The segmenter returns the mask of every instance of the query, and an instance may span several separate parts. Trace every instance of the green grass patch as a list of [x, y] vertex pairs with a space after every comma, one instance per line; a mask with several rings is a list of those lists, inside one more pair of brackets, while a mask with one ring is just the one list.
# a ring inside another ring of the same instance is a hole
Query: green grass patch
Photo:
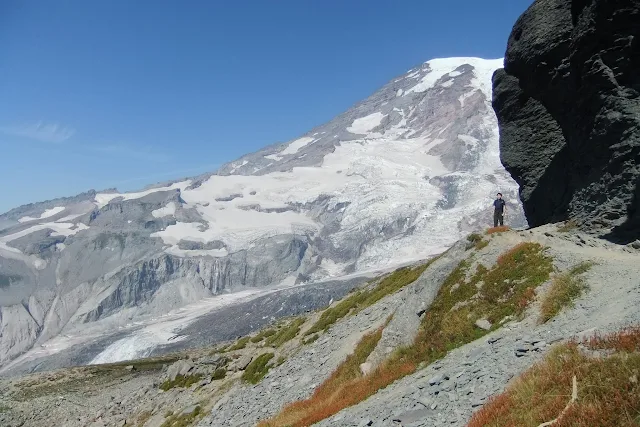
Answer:
[[318, 339], [319, 338], [319, 334], [318, 333], [314, 333], [314, 334], [307, 338], [303, 338], [302, 343], [304, 345], [306, 345], [312, 343]]
[[1, 404], [0, 405], [0, 413], [4, 413], [9, 412], [10, 408], [8, 406]]
[[260, 342], [266, 338], [270, 337], [276, 334], [277, 332], [276, 330], [272, 329], [265, 329], [260, 332], [255, 336], [251, 338], [251, 342], [256, 343]]
[[265, 346], [273, 347], [277, 348], [281, 346], [285, 343], [296, 337], [300, 331], [300, 327], [303, 325], [306, 319], [302, 317], [301, 318], [297, 318], [292, 321], [274, 334], [265, 339]]
[[245, 336], [247, 337], [243, 337], [238, 340], [230, 347], [225, 351], [229, 352], [227, 351], [232, 351], [244, 349], [249, 342], [251, 338], [250, 336]]
[[484, 237], [477, 233], [473, 233], [466, 237], [468, 242], [466, 246], [466, 250], [471, 250], [469, 249], [475, 248], [476, 250], [480, 250], [487, 246], [490, 243], [482, 238]]
[[269, 369], [268, 362], [274, 357], [274, 353], [264, 353], [259, 356], [250, 363], [245, 370], [242, 375], [242, 379], [252, 384], [256, 384], [262, 380], [262, 379], [267, 373]]
[[573, 301], [579, 297], [588, 288], [581, 276], [592, 267], [592, 263], [585, 262], [575, 266], [567, 272], [556, 275], [553, 279], [550, 287], [543, 297], [541, 302], [539, 323], [545, 323], [557, 315], [562, 309], [573, 306]]
[[167, 380], [162, 383], [159, 387], [161, 390], [166, 391], [178, 387], [183, 388], [187, 388], [196, 383], [202, 379], [202, 374], [194, 374], [192, 375], [177, 375], [174, 380]]
[[170, 415], [164, 422], [160, 427], [186, 427], [192, 425], [202, 414], [202, 410], [200, 406], [196, 406], [194, 411], [189, 414], [182, 414]]
[[283, 364], [286, 360], [287, 359], [283, 356], [279, 356], [275, 364], [275, 366], [279, 366]]
[[335, 322], [351, 313], [355, 313], [374, 304], [383, 298], [398, 291], [404, 287], [414, 282], [426, 269], [432, 263], [438, 258], [436, 257], [424, 264], [413, 268], [409, 267], [404, 267], [397, 270], [385, 277], [374, 287], [370, 289], [359, 290], [342, 300], [336, 305], [325, 310], [317, 321], [309, 330], [305, 332], [305, 336], [310, 335], [328, 330]]
[[212, 375], [212, 380], [220, 380], [225, 378], [226, 376], [227, 370], [224, 368], [217, 368]]

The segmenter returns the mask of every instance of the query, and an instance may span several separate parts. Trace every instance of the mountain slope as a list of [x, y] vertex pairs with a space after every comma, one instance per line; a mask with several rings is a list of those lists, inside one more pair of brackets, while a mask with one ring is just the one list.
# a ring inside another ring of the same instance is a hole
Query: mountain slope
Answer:
[[[370, 97], [328, 123], [286, 144], [273, 145], [223, 166], [217, 173], [155, 186], [136, 193], [94, 192], [19, 208], [0, 216], [0, 347], [0, 365], [36, 346], [47, 345], [52, 352], [63, 351], [70, 343], [58, 345], [60, 336], [73, 336], [72, 344], [121, 327], [124, 334], [145, 322], [159, 323], [158, 317], [187, 304], [224, 292], [250, 291], [272, 285], [288, 286], [410, 262], [441, 251], [480, 223], [489, 223], [491, 196], [501, 190], [510, 204], [517, 205], [516, 186], [499, 163], [497, 122], [491, 107], [491, 75], [503, 62], [473, 58], [434, 59], [387, 84]], [[179, 332], [187, 323], [172, 323], [168, 330], [126, 353], [126, 357], [145, 356]], [[512, 224], [524, 224], [523, 216], [514, 205]], [[118, 360], [124, 356], [110, 350], [111, 357], [100, 361]], [[101, 356], [87, 353], [85, 362]]]

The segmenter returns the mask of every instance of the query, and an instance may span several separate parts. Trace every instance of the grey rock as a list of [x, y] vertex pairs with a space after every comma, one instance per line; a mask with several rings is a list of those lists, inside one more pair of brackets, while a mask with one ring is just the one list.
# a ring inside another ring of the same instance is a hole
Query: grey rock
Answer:
[[423, 420], [432, 415], [433, 411], [430, 409], [423, 408], [425, 409], [421, 409], [405, 412], [393, 418], [393, 420], [402, 424], [408, 424]]
[[429, 379], [429, 381], [428, 381], [431, 386], [438, 385], [440, 384], [448, 378], [445, 373], [442, 373], [438, 374]]
[[179, 375], [185, 376], [195, 367], [191, 361], [184, 359], [182, 359], [175, 362], [168, 367], [166, 374], [169, 380], [173, 381]]
[[197, 405], [193, 405], [184, 409], [181, 413], [181, 415], [190, 415], [196, 411], [197, 407]]
[[492, 326], [490, 322], [486, 319], [478, 319], [475, 323], [476, 326], [482, 329], [486, 330], [490, 330]]
[[493, 106], [499, 119], [501, 161], [520, 185], [520, 193], [529, 225], [534, 227], [571, 218], [584, 231], [598, 232], [615, 241], [627, 243], [640, 238], [640, 170], [637, 166], [640, 150], [640, 106], [633, 99], [637, 98], [640, 79], [637, 73], [635, 44], [631, 42], [640, 36], [640, 27], [628, 24], [630, 16], [636, 16], [640, 8], [636, 0], [620, 0], [611, 8], [608, 0], [581, 2], [566, 0], [536, 0], [517, 21], [509, 38], [505, 60], [505, 68], [496, 72], [493, 79]]

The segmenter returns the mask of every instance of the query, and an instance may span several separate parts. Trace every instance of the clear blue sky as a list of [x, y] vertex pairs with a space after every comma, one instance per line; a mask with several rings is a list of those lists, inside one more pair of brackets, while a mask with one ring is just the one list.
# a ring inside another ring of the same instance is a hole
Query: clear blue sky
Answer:
[[4, 188], [0, 213], [21, 204], [112, 186], [126, 191], [156, 182], [214, 170], [218, 165], [269, 144], [289, 140], [326, 121], [368, 95], [394, 77], [431, 58], [453, 56], [503, 57], [511, 26], [532, 0], [465, 0], [451, 1], [413, 0], [233, 0], [152, 0], [1, 0], [0, 5], [0, 177]]

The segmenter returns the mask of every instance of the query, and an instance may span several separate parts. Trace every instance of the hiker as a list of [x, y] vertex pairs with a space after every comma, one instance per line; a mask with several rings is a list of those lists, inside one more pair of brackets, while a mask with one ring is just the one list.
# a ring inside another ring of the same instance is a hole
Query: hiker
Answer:
[[502, 198], [502, 193], [497, 193], [497, 198], [493, 201], [494, 211], [494, 227], [497, 227], [498, 225], [503, 226], [504, 224], [504, 216], [506, 203]]

